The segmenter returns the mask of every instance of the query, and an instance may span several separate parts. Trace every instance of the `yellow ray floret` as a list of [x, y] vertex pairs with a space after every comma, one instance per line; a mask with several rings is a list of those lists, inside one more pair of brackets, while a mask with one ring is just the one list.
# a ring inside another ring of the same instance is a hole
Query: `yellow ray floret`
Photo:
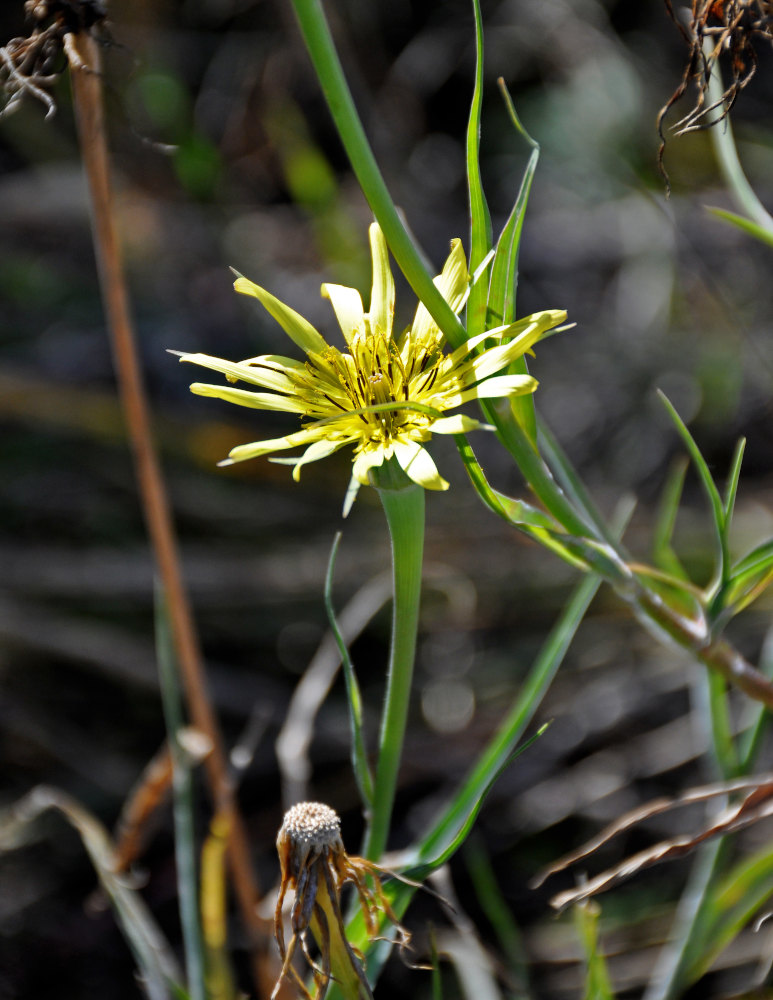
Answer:
[[[354, 446], [352, 488], [369, 482], [369, 471], [394, 458], [413, 481], [426, 489], [444, 490], [449, 488], [424, 446], [433, 433], [452, 434], [490, 427], [471, 417], [447, 412], [473, 399], [516, 396], [533, 392], [538, 384], [529, 374], [508, 374], [509, 366], [567, 317], [562, 310], [547, 310], [473, 337], [448, 355], [443, 352], [444, 336], [424, 305], [419, 303], [412, 325], [398, 337], [393, 332], [395, 290], [385, 239], [376, 222], [369, 229], [374, 280], [367, 312], [358, 290], [326, 282], [321, 293], [330, 301], [344, 336], [346, 351], [329, 345], [307, 320], [262, 288], [240, 275], [233, 286], [238, 292], [256, 297], [305, 355], [304, 361], [276, 355], [263, 355], [236, 363], [202, 354], [183, 354], [180, 359], [222, 373], [230, 385], [191, 384], [191, 391], [248, 407], [296, 413], [302, 418], [302, 428], [282, 437], [238, 446], [222, 464], [229, 464], [296, 447], [306, 448], [300, 456], [279, 460], [294, 465], [293, 477], [298, 480], [302, 466], [325, 457], [347, 445]], [[434, 283], [456, 314], [462, 310], [471, 282], [461, 241], [454, 239], [448, 259]], [[238, 381], [250, 388], [234, 387]]]

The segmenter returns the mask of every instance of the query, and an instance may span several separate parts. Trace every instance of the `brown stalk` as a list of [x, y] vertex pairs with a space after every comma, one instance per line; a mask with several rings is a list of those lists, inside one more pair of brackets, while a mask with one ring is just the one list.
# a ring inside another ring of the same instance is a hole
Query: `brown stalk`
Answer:
[[773, 814], [773, 776], [766, 774], [757, 776], [693, 788], [674, 798], [656, 799], [625, 814], [580, 848], [564, 856], [544, 869], [531, 884], [534, 889], [542, 884], [547, 878], [592, 855], [615, 836], [650, 818], [680, 807], [739, 792], [747, 792], [744, 798], [726, 808], [705, 827], [692, 835], [681, 835], [660, 842], [628, 858], [575, 888], [561, 892], [551, 899], [551, 905], [558, 910], [607, 890], [621, 881], [655, 864], [681, 857], [709, 839], [737, 832]]
[[203, 763], [216, 810], [229, 826], [228, 857], [236, 898], [243, 921], [249, 931], [254, 955], [253, 972], [258, 995], [267, 996], [271, 989], [271, 976], [262, 958], [268, 943], [267, 924], [257, 915], [258, 887], [253, 870], [245, 826], [236, 802], [228, 767], [224, 743], [208, 692], [200, 648], [184, 583], [170, 509], [152, 436], [149, 407], [138, 360], [113, 209], [97, 44], [84, 30], [64, 37], [70, 67], [80, 145], [90, 191], [93, 234], [100, 282], [112, 343], [116, 375], [137, 475], [140, 498], [162, 585], [168, 602], [175, 647], [191, 722], [210, 739], [212, 750]]

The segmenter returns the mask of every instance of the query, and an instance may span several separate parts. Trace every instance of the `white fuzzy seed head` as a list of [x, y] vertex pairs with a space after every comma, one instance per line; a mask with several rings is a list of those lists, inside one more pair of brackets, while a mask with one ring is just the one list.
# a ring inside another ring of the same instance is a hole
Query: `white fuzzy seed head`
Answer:
[[340, 831], [340, 818], [334, 810], [325, 804], [316, 802], [303, 802], [295, 805], [285, 814], [278, 840], [286, 839], [294, 848], [299, 849], [304, 853], [311, 849], [320, 850], [326, 848], [343, 849]]

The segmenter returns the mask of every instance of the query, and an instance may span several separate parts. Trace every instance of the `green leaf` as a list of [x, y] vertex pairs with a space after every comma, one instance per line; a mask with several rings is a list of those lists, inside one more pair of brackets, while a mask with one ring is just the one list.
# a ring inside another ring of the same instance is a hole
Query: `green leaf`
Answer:
[[434, 852], [436, 838], [433, 833], [418, 845], [419, 863], [411, 866], [401, 874], [413, 880], [421, 881], [451, 858], [465, 841], [485, 800], [498, 779], [511, 763], [533, 744], [548, 728], [549, 723], [545, 723], [523, 744], [508, 755], [490, 777], [486, 784], [479, 789], [479, 793], [471, 802], [456, 832], [438, 853]]
[[741, 930], [773, 893], [773, 848], [769, 843], [754, 855], [733, 867], [710, 893], [706, 903], [701, 951], [691, 965], [688, 973], [689, 981], [694, 982], [708, 970], [718, 956], [737, 936]]
[[728, 780], [742, 773], [737, 749], [734, 741], [727, 692], [727, 681], [715, 671], [708, 670], [703, 674], [708, 688], [712, 744], [712, 749], [722, 777]]
[[418, 849], [425, 854], [437, 851], [450, 842], [485, 789], [511, 753], [537, 711], [572, 641], [582, 619], [600, 584], [599, 580], [591, 575], [582, 579], [548, 637], [522, 686], [521, 691], [495, 734], [456, 794], [420, 844]]
[[540, 419], [538, 423], [538, 429], [540, 450], [563, 490], [575, 508], [581, 511], [584, 519], [595, 536], [615, 545], [614, 537], [566, 454], [544, 421]]
[[501, 953], [513, 977], [515, 990], [511, 994], [513, 1000], [519, 1000], [528, 996], [529, 970], [529, 960], [520, 930], [514, 919], [486, 850], [478, 838], [472, 836], [465, 846], [464, 855], [467, 869], [470, 874], [478, 901], [485, 915], [496, 933]]
[[708, 211], [720, 218], [736, 226], [759, 241], [773, 247], [773, 231], [765, 228], [757, 223], [743, 216], [730, 211], [715, 207], [707, 206]]
[[484, 503], [505, 520], [576, 568], [585, 571], [592, 570], [611, 582], [617, 584], [630, 582], [633, 578], [633, 573], [619, 556], [613, 544], [589, 538], [569, 535], [548, 515], [523, 501], [507, 497], [490, 486], [466, 438], [462, 435], [454, 435], [460, 455], [473, 485]]
[[[466, 135], [466, 160], [471, 224], [469, 272], [475, 273], [490, 252], [492, 242], [490, 217], [482, 186], [479, 157], [481, 110], [483, 94], [483, 29], [479, 0], [472, 0], [475, 20], [476, 60], [475, 81]], [[484, 273], [472, 284], [467, 304], [467, 326], [468, 338], [484, 331], [486, 321], [487, 281]]]
[[23, 845], [29, 837], [29, 830], [43, 813], [52, 810], [59, 811], [77, 832], [114, 910], [124, 936], [133, 954], [150, 1000], [168, 1000], [170, 995], [185, 996], [181, 974], [172, 950], [140, 894], [128, 884], [125, 874], [114, 870], [114, 845], [107, 831], [99, 820], [64, 791], [47, 786], [38, 786], [4, 812], [0, 818], [0, 853]]
[[336, 557], [342, 535], [339, 531], [335, 536], [329, 559], [325, 581], [324, 600], [328, 621], [342, 660], [349, 710], [352, 768], [366, 812], [372, 808], [373, 796], [373, 779], [368, 762], [364, 738], [362, 700], [358, 682], [347, 646], [338, 624], [332, 598], [332, 589]]
[[662, 391], [657, 391], [677, 430], [682, 439], [695, 466], [709, 502], [712, 514], [717, 548], [716, 559], [715, 580], [710, 589], [716, 591], [725, 583], [729, 565], [729, 547], [724, 505], [707, 465], [693, 437], [673, 406]]
[[731, 466], [731, 470], [726, 488], [724, 501], [725, 519], [725, 523], [729, 526], [732, 520], [740, 473], [746, 442], [746, 438], [741, 438], [737, 443]]
[[673, 534], [684, 485], [688, 462], [684, 459], [680, 459], [671, 468], [664, 487], [654, 529], [653, 546], [653, 560], [656, 566], [676, 577], [688, 581], [688, 576], [672, 547]]
[[712, 612], [717, 620], [721, 620], [722, 615], [727, 619], [738, 613], [760, 596], [773, 580], [773, 539], [756, 547], [733, 567], [725, 584], [716, 594], [712, 606]]
[[586, 966], [586, 979], [584, 993], [584, 1000], [615, 1000], [608, 972], [605, 958], [599, 947], [599, 927], [600, 908], [596, 902], [586, 901], [577, 905], [574, 911], [575, 925], [583, 950]]
[[345, 77], [320, 0], [291, 0], [301, 31], [333, 120], [355, 174], [371, 209], [383, 232], [395, 260], [419, 299], [423, 302], [452, 346], [461, 346], [467, 339], [466, 331], [433, 282], [433, 276], [425, 265], [424, 258], [408, 231], [390, 195], [367, 138]]
[[[503, 81], [499, 82], [511, 119], [516, 128], [531, 146], [532, 150], [515, 203], [497, 242], [489, 286], [486, 319], [487, 329], [512, 322], [516, 314], [516, 300], [519, 250], [522, 228], [529, 196], [539, 157], [539, 146], [527, 133], [520, 122]], [[532, 394], [511, 398], [511, 405], [514, 416], [535, 447], [537, 439], [535, 406]], [[528, 374], [527, 361], [522, 356], [509, 368], [512, 373]]]
[[[750, 773], [753, 769], [769, 728], [771, 719], [769, 712], [764, 704], [754, 703], [753, 716], [748, 726], [739, 739], [739, 743], [744, 773]], [[760, 671], [767, 677], [771, 677], [773, 673], [773, 625], [768, 630], [764, 638], [758, 664]]]

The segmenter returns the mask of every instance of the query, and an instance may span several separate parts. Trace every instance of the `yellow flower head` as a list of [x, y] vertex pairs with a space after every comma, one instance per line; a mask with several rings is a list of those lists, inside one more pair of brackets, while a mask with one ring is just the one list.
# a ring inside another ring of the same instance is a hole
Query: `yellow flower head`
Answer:
[[[262, 288], [242, 276], [233, 285], [238, 292], [256, 297], [306, 356], [304, 361], [269, 354], [234, 363], [202, 354], [183, 354], [180, 359], [222, 372], [231, 384], [241, 381], [257, 388], [251, 389], [195, 383], [190, 386], [193, 393], [220, 398], [244, 406], [298, 413], [304, 421], [302, 429], [283, 437], [237, 446], [223, 465], [298, 446], [306, 449], [298, 458], [278, 460], [293, 464], [296, 481], [304, 464], [326, 457], [346, 445], [354, 445], [352, 489], [369, 482], [369, 471], [394, 457], [413, 482], [429, 489], [444, 490], [449, 488], [423, 445], [435, 433], [453, 434], [491, 427], [463, 414], [445, 415], [469, 400], [525, 394], [536, 390], [537, 380], [526, 374], [501, 374], [567, 315], [561, 310], [547, 310], [476, 336], [449, 354], [443, 354], [444, 336], [422, 303], [418, 306], [412, 325], [399, 336], [393, 336], [394, 286], [385, 239], [376, 222], [369, 229], [374, 276], [369, 309], [366, 313], [358, 290], [330, 283], [322, 285], [322, 295], [330, 300], [347, 344], [346, 352], [329, 345], [308, 321]], [[454, 239], [449, 257], [434, 283], [456, 314], [466, 302], [470, 281], [461, 240]], [[498, 343], [476, 353], [484, 341]]]
[[[281, 882], [275, 912], [275, 933], [283, 965], [271, 999], [277, 996], [284, 978], [296, 983], [306, 1000], [311, 1000], [311, 995], [291, 962], [299, 944], [312, 970], [315, 988], [314, 1000], [323, 996], [332, 977], [347, 1000], [373, 1000], [369, 983], [364, 971], [362, 957], [347, 940], [341, 907], [341, 892], [344, 884], [352, 884], [357, 895], [371, 941], [380, 935], [382, 918], [390, 920], [396, 928], [398, 945], [403, 949], [409, 945], [409, 935], [396, 918], [383, 891], [379, 875], [386, 870], [362, 858], [347, 855], [341, 838], [339, 817], [335, 811], [323, 803], [303, 802], [292, 807], [285, 815], [277, 840], [281, 871]], [[288, 889], [294, 890], [291, 918], [292, 935], [288, 946], [284, 936], [283, 905]], [[311, 957], [306, 937], [310, 929], [320, 950], [318, 962]]]

